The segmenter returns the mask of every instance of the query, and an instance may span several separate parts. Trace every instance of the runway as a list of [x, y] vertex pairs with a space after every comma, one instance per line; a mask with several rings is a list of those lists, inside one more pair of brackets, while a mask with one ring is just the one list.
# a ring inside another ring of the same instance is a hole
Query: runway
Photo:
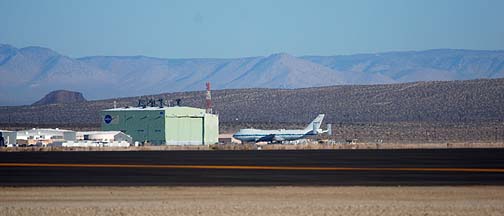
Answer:
[[259, 185], [263, 186], [280, 185], [448, 185], [504, 185], [504, 149], [419, 149], [415, 150], [315, 150], [293, 151], [156, 151], [134, 152], [0, 152], [0, 186], [93, 186], [97, 185], [124, 186], [163, 185], [182, 186], [186, 185], [197, 186], [215, 185], [224, 186]]

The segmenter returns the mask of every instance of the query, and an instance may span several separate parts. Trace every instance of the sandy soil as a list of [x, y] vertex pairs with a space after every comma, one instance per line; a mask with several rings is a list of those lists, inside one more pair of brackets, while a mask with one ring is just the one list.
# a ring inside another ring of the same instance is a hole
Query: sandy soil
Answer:
[[62, 188], [54, 187], [23, 187], [19, 188], [7, 187], [0, 188], [0, 215], [52, 215], [56, 216], [71, 215], [423, 215], [504, 215], [504, 187], [484, 186], [472, 186], [468, 187], [66, 187]]

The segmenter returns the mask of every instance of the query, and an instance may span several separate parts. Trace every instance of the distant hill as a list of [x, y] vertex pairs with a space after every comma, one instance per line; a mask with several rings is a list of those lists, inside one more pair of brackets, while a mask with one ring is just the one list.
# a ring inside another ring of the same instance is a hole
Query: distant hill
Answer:
[[38, 101], [31, 105], [45, 105], [49, 104], [66, 103], [82, 102], [86, 101], [81, 92], [77, 92], [65, 90], [57, 90], [51, 92]]
[[[379, 85], [342, 85], [326, 87], [295, 89], [247, 89], [217, 90], [212, 92], [214, 110], [218, 112], [220, 121], [226, 124], [233, 123], [307, 123], [319, 113], [326, 113], [326, 123], [365, 123], [410, 122], [438, 123], [443, 124], [485, 122], [502, 122], [504, 118], [504, 79], [483, 79], [482, 80], [421, 82]], [[57, 104], [30, 106], [0, 107], [0, 123], [55, 124], [93, 124], [98, 125], [101, 121], [99, 114], [100, 110], [113, 107], [113, 101], [117, 101], [117, 106], [136, 106], [138, 97], [112, 99], [72, 103], [68, 104]], [[167, 101], [172, 101], [178, 98], [182, 98], [182, 105], [204, 108], [205, 96], [204, 91], [170, 93], [148, 96], [152, 98], [163, 98]]]
[[154, 94], [165, 92], [179, 92], [200, 90], [204, 88], [204, 83], [210, 80], [214, 89], [263, 88], [275, 88], [288, 89], [355, 84], [384, 84], [436, 80], [462, 80], [486, 78], [504, 78], [504, 51], [453, 50], [449, 49], [405, 52], [395, 52], [338, 56], [309, 56], [295, 57], [285, 53], [279, 53], [264, 57], [252, 57], [228, 59], [167, 59], [138, 56], [117, 57], [113, 56], [94, 56], [79, 58], [71, 58], [44, 47], [28, 47], [20, 49], [9, 45], [0, 45], [0, 105], [10, 105], [31, 104], [49, 92], [59, 89], [71, 89], [83, 93], [91, 100]]

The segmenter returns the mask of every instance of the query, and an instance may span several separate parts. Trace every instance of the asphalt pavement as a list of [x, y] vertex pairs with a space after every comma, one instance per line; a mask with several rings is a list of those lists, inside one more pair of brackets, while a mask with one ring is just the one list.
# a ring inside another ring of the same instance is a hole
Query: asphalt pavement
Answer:
[[405, 150], [301, 150], [279, 151], [153, 151], [135, 152], [131, 151], [95, 152], [0, 152], [0, 186], [159, 186], [163, 185], [176, 186], [248, 186], [301, 185], [305, 186], [346, 185], [504, 185], [504, 149], [409, 149]]

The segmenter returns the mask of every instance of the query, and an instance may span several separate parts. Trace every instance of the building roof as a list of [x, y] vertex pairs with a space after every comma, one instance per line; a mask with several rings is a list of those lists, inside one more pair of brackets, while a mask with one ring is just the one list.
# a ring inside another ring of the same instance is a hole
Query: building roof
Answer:
[[74, 131], [61, 129], [57, 128], [56, 129], [46, 128], [33, 128], [33, 129], [17, 131], [17, 136], [19, 139], [23, 139], [27, 138], [31, 136], [43, 136], [47, 137], [56, 136], [63, 136], [65, 132], [66, 133], [71, 132], [71, 133], [75, 133]]
[[172, 107], [162, 107], [162, 108], [155, 106], [157, 107], [144, 107], [146, 108], [138, 107], [126, 107], [114, 108], [102, 110], [105, 111], [131, 111], [146, 110], [150, 110], [154, 111], [159, 110], [165, 110]]
[[55, 129], [49, 128], [32, 128], [32, 129], [16, 131], [19, 133], [53, 133], [71, 132], [74, 132], [71, 130], [62, 129], [56, 128]]
[[196, 108], [192, 107], [180, 106], [175, 106], [173, 107], [162, 107], [164, 108], [156, 107], [148, 107], [144, 108], [140, 107], [131, 107], [125, 108], [125, 107], [109, 109], [101, 110], [104, 112], [127, 111], [156, 111], [165, 112], [162, 114], [166, 114], [166, 116], [200, 116], [208, 115], [205, 109]]
[[80, 131], [76, 132], [77, 136], [84, 135], [85, 135], [115, 135], [123, 132], [120, 131]]

